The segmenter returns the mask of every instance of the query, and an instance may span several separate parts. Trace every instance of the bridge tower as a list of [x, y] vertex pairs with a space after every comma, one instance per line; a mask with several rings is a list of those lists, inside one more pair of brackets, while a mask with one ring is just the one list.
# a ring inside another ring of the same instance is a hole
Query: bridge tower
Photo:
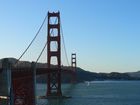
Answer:
[[[62, 96], [61, 87], [61, 45], [60, 41], [61, 43], [60, 39], [61, 41], [60, 34], [60, 13], [58, 12], [54, 13], [54, 12], [52, 13], [48, 12], [48, 26], [47, 39], [48, 43], [46, 44], [48, 44], [47, 51], [47, 60], [48, 64], [49, 72], [47, 76], [47, 96]], [[56, 62], [55, 69], [52, 70], [51, 67], [52, 69], [51, 63], [52, 65], [52, 57], [55, 57], [56, 58]], [[52, 49], [53, 46], [51, 44], [52, 42], [56, 43], [57, 47], [55, 51], [53, 50]], [[55, 23], [51, 23], [52, 19], [54, 20], [55, 19], [58, 21]], [[53, 35], [52, 31], [54, 30], [58, 31], [55, 34], [57, 35]]]
[[71, 65], [74, 75], [73, 73], [72, 83], [76, 83], [76, 69], [77, 65], [76, 60], [76, 53], [72, 53], [71, 56]]
[[72, 53], [71, 58], [71, 65], [73, 69], [74, 70], [75, 70], [77, 65], [76, 62], [76, 53]]

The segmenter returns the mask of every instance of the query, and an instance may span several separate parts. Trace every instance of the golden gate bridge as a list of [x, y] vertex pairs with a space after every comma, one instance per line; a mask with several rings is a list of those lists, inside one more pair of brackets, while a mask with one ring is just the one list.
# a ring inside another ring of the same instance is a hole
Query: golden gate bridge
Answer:
[[[0, 104], [2, 99], [7, 99], [7, 105], [36, 105], [36, 91], [35, 87], [36, 81], [36, 76], [39, 75], [46, 75], [47, 78], [46, 83], [47, 86], [46, 95], [41, 98], [69, 98], [65, 96], [63, 96], [61, 85], [62, 81], [61, 77], [63, 76], [60, 74], [65, 73], [71, 75], [71, 81], [72, 83], [76, 83], [76, 53], [72, 53], [71, 58], [71, 66], [62, 66], [61, 51], [61, 36], [63, 39], [64, 47], [66, 55], [67, 63], [68, 61], [67, 53], [66, 51], [63, 33], [60, 18], [60, 12], [48, 12], [41, 26], [32, 41], [21, 55], [14, 64], [11, 64], [8, 58], [2, 60], [2, 68], [0, 68], [0, 80], [1, 86], [4, 84], [8, 87], [6, 92], [0, 93]], [[31, 65], [27, 67], [25, 66], [19, 66], [20, 59], [24, 56], [33, 43], [35, 39], [36, 39], [46, 20], [47, 20], [47, 40], [36, 61], [31, 63]], [[42, 67], [38, 66], [38, 62], [42, 54], [45, 50], [46, 46], [47, 48], [47, 62], [45, 67]], [[56, 57], [56, 63], [54, 66], [52, 63], [52, 57]], [[55, 50], [51, 47], [53, 47], [51, 43], [55, 43], [56, 48]], [[54, 23], [50, 22], [55, 18], [55, 22]], [[55, 34], [54, 34], [53, 30], [56, 30]]]

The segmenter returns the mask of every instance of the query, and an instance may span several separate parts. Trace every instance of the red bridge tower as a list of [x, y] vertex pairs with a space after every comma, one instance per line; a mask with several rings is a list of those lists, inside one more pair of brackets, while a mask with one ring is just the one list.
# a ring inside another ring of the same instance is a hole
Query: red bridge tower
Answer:
[[77, 65], [76, 62], [76, 53], [72, 53], [71, 58], [71, 65], [74, 69], [73, 70], [75, 69]]
[[76, 69], [77, 65], [76, 60], [76, 53], [72, 53], [71, 58], [71, 65], [74, 75], [73, 73], [72, 83], [76, 83]]
[[[48, 68], [52, 68], [51, 63], [52, 62], [51, 59], [52, 57], [56, 57], [56, 63], [57, 63], [55, 67], [56, 68], [52, 70], [54, 71], [49, 70], [49, 72], [47, 76], [47, 96], [62, 96], [61, 87], [61, 45], [60, 41], [61, 43], [60, 38], [61, 40], [60, 35], [60, 13], [58, 12], [56, 13], [52, 12], [54, 13], [49, 13], [48, 11], [48, 34], [47, 32], [48, 36], [47, 39], [48, 43], [47, 52], [48, 55], [47, 56]], [[56, 50], [55, 51], [53, 50], [52, 49], [53, 46], [50, 44], [53, 42], [55, 42], [57, 46]], [[55, 35], [54, 36], [52, 31], [54, 30], [58, 31], [56, 32], [57, 34]], [[53, 21], [55, 18], [57, 21], [57, 22], [52, 24], [51, 21]]]

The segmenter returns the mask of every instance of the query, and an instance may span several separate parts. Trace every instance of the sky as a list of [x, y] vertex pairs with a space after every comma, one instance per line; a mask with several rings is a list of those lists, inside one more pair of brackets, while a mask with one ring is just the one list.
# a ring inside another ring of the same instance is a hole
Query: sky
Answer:
[[[48, 11], [53, 12], [60, 11], [61, 16], [61, 20], [67, 53], [70, 62], [71, 53], [76, 52], [77, 56], [77, 62], [78, 66], [86, 70], [94, 72], [131, 72], [140, 70], [140, 12], [139, 14], [140, 8], [140, 0], [1, 0], [0, 3], [0, 47], [1, 47], [0, 58], [11, 57], [18, 58], [25, 49], [35, 35], [39, 28], [44, 18]], [[34, 55], [32, 51], [31, 56], [34, 59]], [[37, 53], [37, 49], [33, 51]]]

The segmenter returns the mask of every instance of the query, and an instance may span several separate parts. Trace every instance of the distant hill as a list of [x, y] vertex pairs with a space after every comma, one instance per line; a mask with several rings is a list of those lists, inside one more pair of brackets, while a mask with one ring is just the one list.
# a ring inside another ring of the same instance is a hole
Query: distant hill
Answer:
[[[80, 68], [77, 68], [76, 70], [77, 78], [77, 82], [92, 81], [96, 80], [97, 81], [112, 80], [120, 80], [118, 81], [125, 80], [140, 80], [140, 77], [133, 77], [127, 73], [119, 73], [115, 72], [109, 73], [98, 73], [86, 71]], [[69, 75], [65, 74], [62, 73], [62, 81], [65, 82], [70, 82], [71, 77]], [[46, 76], [38, 76], [38, 80], [36, 81], [41, 82], [46, 82], [46, 78], [47, 80]]]
[[[128, 73], [120, 73], [116, 72], [106, 73], [98, 73], [86, 71], [80, 68], [77, 68], [77, 72], [78, 80], [79, 82], [83, 81], [87, 81], [100, 80], [140, 80], [140, 77], [137, 76], [136, 78], [134, 75], [132, 76]], [[136, 72], [135, 75], [137, 74], [138, 75], [137, 73], [140, 73], [140, 72]]]
[[128, 72], [128, 73], [131, 77], [135, 77], [140, 78], [140, 71], [136, 71], [138, 72]]
[[[119, 73], [118, 72], [104, 73], [100, 73], [92, 72], [84, 70], [81, 68], [77, 67], [76, 71], [77, 79], [78, 82], [90, 81], [99, 80], [140, 80], [140, 71], [136, 72]], [[31, 66], [31, 62], [25, 61], [20, 61], [18, 64], [18, 66], [25, 67], [29, 67]], [[67, 74], [62, 73], [62, 81], [65, 82], [70, 82], [71, 78], [71, 76]], [[40, 76], [37, 76], [37, 82], [46, 82], [47, 76], [48, 75], [44, 75]], [[38, 62], [37, 67], [47, 67], [47, 63], [39, 63]], [[9, 60], [12, 64], [16, 64], [14, 63], [18, 60], [14, 58], [9, 58]], [[1, 66], [1, 61], [3, 60], [0, 60], [0, 64]]]

